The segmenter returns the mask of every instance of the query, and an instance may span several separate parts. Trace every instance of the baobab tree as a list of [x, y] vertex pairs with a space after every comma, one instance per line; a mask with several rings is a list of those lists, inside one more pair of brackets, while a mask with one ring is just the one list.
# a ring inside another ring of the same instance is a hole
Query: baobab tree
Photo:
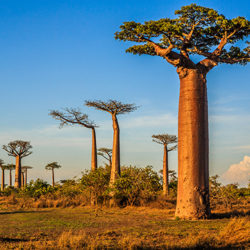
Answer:
[[28, 170], [28, 169], [32, 169], [34, 167], [28, 166], [22, 166], [22, 170], [24, 174], [24, 186], [28, 185], [27, 184], [27, 180], [28, 176], [27, 178]]
[[4, 162], [1, 158], [0, 161], [0, 167], [2, 170], [2, 178], [1, 187], [1, 191], [4, 191], [5, 183], [5, 172], [4, 172], [6, 168], [5, 164], [4, 166]]
[[118, 122], [117, 115], [128, 113], [129, 113], [137, 109], [137, 107], [133, 104], [124, 104], [118, 101], [114, 100], [110, 100], [106, 102], [99, 100], [95, 101], [87, 101], [86, 100], [85, 105], [90, 107], [94, 107], [95, 109], [105, 111], [111, 114], [112, 118], [113, 126], [113, 140], [112, 159], [111, 172], [110, 183], [112, 186], [120, 174], [120, 131]]
[[[159, 144], [162, 144], [164, 148], [163, 165], [163, 194], [165, 195], [169, 195], [169, 178], [168, 159], [168, 152], [175, 150], [176, 150], [177, 146], [177, 138], [175, 135], [163, 134], [159, 134], [157, 135], [152, 135], [153, 141]], [[168, 146], [171, 144], [176, 144], [172, 146]]]
[[16, 169], [15, 168], [15, 165], [13, 164], [7, 164], [6, 167], [7, 170], [9, 170], [9, 186], [12, 186], [12, 170]]
[[[131, 41], [134, 43], [139, 43], [127, 49], [126, 52], [140, 55], [145, 54], [153, 56], [160, 56], [170, 64], [177, 68], [180, 81], [179, 111], [178, 120], [178, 189], [176, 215], [180, 218], [206, 218], [210, 216], [209, 195], [208, 141], [208, 116], [207, 93], [206, 76], [209, 71], [220, 63], [235, 64], [246, 64], [249, 60], [249, 47], [244, 49], [240, 43], [241, 47], [232, 46], [239, 40], [242, 40], [249, 35], [249, 21], [242, 17], [229, 19], [212, 9], [193, 4], [183, 7], [175, 12], [177, 18], [173, 19], [165, 18], [155, 21], [148, 21], [144, 23], [134, 22], [125, 22], [120, 27], [120, 31], [115, 33], [115, 38], [124, 41]], [[192, 55], [200, 55], [197, 57], [191, 58]], [[202, 57], [200, 61], [196, 62], [194, 61]]]
[[112, 163], [112, 149], [106, 148], [100, 148], [99, 147], [98, 152], [97, 154], [101, 156], [109, 162], [109, 166], [111, 167]]
[[17, 140], [11, 142], [7, 145], [3, 145], [3, 149], [7, 152], [9, 156], [12, 156], [16, 158], [15, 177], [15, 182], [14, 187], [16, 188], [20, 188], [21, 186], [21, 162], [22, 158], [29, 156], [31, 153], [32, 155], [32, 151], [30, 151], [32, 147], [28, 141]]
[[55, 184], [54, 173], [54, 169], [58, 169], [61, 168], [61, 164], [60, 166], [57, 162], [54, 162], [47, 164], [45, 167], [46, 170], [51, 170], [52, 172], [52, 185], [54, 188]]
[[96, 135], [95, 128], [97, 127], [94, 122], [89, 120], [88, 115], [83, 113], [78, 109], [72, 109], [66, 108], [64, 113], [56, 110], [51, 111], [49, 114], [50, 115], [55, 119], [60, 121], [60, 127], [62, 127], [65, 125], [78, 125], [91, 129], [92, 133], [92, 151], [91, 166], [91, 170], [93, 171], [97, 169], [97, 152], [96, 139]]

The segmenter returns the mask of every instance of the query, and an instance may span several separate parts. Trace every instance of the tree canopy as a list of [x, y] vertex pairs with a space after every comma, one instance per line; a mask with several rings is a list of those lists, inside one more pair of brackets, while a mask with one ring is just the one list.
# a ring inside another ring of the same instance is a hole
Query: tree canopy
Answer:
[[[170, 144], [176, 144], [177, 142], [177, 137], [175, 135], [163, 134], [160, 134], [156, 135], [152, 135], [152, 139], [154, 143], [155, 142], [159, 144], [165, 145], [166, 146]], [[177, 147], [177, 145], [175, 145], [173, 146], [169, 148], [168, 147], [168, 151], [171, 151], [176, 149]]]
[[[180, 67], [197, 68], [197, 66], [203, 66], [208, 67], [208, 70], [219, 63], [225, 63], [232, 64], [237, 63], [244, 64], [249, 61], [249, 46], [245, 48], [242, 46], [232, 46], [237, 42], [246, 38], [249, 34], [250, 28], [249, 21], [244, 17], [238, 17], [231, 19], [227, 19], [224, 15], [220, 14], [215, 10], [192, 4], [175, 11], [177, 18], [173, 19], [165, 18], [155, 21], [148, 21], [141, 23], [132, 21], [123, 23], [120, 27], [120, 31], [115, 33], [115, 39], [123, 41], [129, 41], [142, 44], [134, 45], [127, 49], [126, 52], [140, 55], [144, 54], [161, 56], [174, 66]], [[206, 58], [196, 64], [188, 57], [193, 54], [197, 54]]]
[[9, 156], [14, 156], [14, 157], [18, 156], [22, 158], [30, 155], [31, 153], [32, 155], [32, 151], [29, 150], [32, 148], [29, 141], [16, 140], [11, 142], [7, 144], [9, 145], [3, 145], [3, 149], [7, 152]]
[[136, 104], [123, 104], [122, 102], [114, 100], [110, 100], [106, 101], [97, 100], [95, 101], [85, 101], [85, 105], [87, 106], [96, 108], [96, 109], [108, 112], [114, 115], [116, 115], [128, 113], [136, 110], [137, 108], [138, 107], [134, 105]]
[[57, 162], [53, 162], [48, 164], [45, 166], [46, 171], [47, 170], [48, 170], [56, 169], [57, 167], [57, 169], [62, 167], [61, 166], [61, 164], [60, 166]]
[[90, 121], [87, 114], [81, 112], [80, 109], [66, 108], [63, 112], [55, 110], [53, 110], [48, 114], [50, 115], [55, 119], [60, 121], [60, 127], [62, 127], [65, 125], [72, 125], [76, 124], [81, 125], [88, 128], [92, 128], [97, 127], [93, 121]]

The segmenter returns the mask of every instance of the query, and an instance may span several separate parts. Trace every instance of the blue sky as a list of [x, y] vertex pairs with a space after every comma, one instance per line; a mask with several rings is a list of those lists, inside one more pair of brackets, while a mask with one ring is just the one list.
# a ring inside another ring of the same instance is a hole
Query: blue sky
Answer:
[[[53, 0], [19, 1], [0, 0], [0, 7], [0, 79], [1, 87], [0, 110], [1, 115], [0, 130], [0, 140], [3, 145], [14, 139], [30, 140], [34, 148], [32, 155], [24, 159], [24, 164], [32, 165], [34, 169], [30, 172], [30, 178], [42, 177], [50, 182], [50, 175], [44, 170], [44, 166], [51, 161], [57, 161], [64, 167], [57, 172], [56, 178], [61, 179], [79, 176], [82, 170], [90, 168], [90, 130], [72, 127], [59, 130], [57, 122], [48, 116], [49, 110], [67, 107], [81, 107], [100, 127], [97, 131], [98, 147], [112, 147], [112, 128], [109, 115], [83, 106], [84, 100], [101, 99], [106, 100], [111, 98], [130, 103], [135, 103], [141, 107], [136, 112], [119, 117], [121, 132], [121, 163], [140, 166], [153, 165], [156, 170], [160, 170], [162, 166], [162, 148], [151, 141], [151, 135], [159, 133], [177, 134], [177, 119], [179, 82], [176, 69], [158, 57], [136, 56], [124, 53], [129, 44], [114, 39], [114, 33], [124, 21], [136, 21], [155, 20], [165, 17], [174, 17], [174, 11], [184, 5], [195, 3], [215, 9], [229, 18], [244, 16], [249, 19], [249, 1], [220, 0], [186, 1], [182, 0], [176, 1], [122, 1]], [[210, 129], [210, 175], [218, 174], [224, 176], [224, 183], [231, 181], [227, 172], [231, 165], [239, 164], [245, 156], [250, 156], [250, 136], [249, 132], [250, 112], [250, 103], [249, 66], [229, 65], [219, 65], [207, 75]], [[170, 168], [177, 170], [177, 152], [170, 154]], [[8, 163], [15, 161], [0, 149], [0, 157]], [[249, 164], [247, 160], [242, 170], [245, 176], [249, 175]], [[234, 180], [246, 185], [247, 177], [242, 181], [242, 174], [239, 180], [236, 175]], [[98, 163], [102, 164], [104, 160], [100, 159]]]

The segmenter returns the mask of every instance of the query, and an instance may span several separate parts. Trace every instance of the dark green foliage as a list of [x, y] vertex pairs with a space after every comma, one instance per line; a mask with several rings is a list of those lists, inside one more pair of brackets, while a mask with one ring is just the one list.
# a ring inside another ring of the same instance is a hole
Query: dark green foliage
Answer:
[[[148, 21], [141, 23], [132, 21], [123, 23], [120, 27], [120, 31], [115, 33], [115, 39], [126, 41], [130, 41], [143, 44], [133, 46], [127, 49], [126, 52], [137, 54], [159, 55], [165, 58], [167, 56], [169, 60], [177, 59], [181, 59], [177, 62], [171, 62], [176, 66], [182, 66], [183, 63], [187, 63], [183, 59], [188, 58], [188, 54], [199, 54], [216, 62], [231, 63], [239, 63], [243, 64], [249, 61], [249, 47], [245, 49], [238, 46], [237, 47], [231, 46], [237, 42], [246, 38], [249, 34], [250, 29], [249, 21], [243, 17], [237, 17], [232, 19], [228, 19], [223, 15], [212, 9], [196, 5], [195, 3], [187, 6], [183, 6], [180, 10], [175, 11], [177, 18], [173, 19], [165, 18], [155, 21]], [[219, 50], [212, 51], [218, 46]], [[226, 48], [224, 46], [228, 44]], [[186, 58], [181, 58], [183, 56]]]
[[122, 169], [120, 178], [114, 183], [114, 187], [115, 197], [120, 203], [124, 203], [127, 205], [142, 205], [148, 202], [155, 200], [159, 192], [162, 188], [158, 174], [153, 170], [152, 166], [148, 166], [145, 168], [140, 168], [129, 166], [131, 167], [123, 167]]

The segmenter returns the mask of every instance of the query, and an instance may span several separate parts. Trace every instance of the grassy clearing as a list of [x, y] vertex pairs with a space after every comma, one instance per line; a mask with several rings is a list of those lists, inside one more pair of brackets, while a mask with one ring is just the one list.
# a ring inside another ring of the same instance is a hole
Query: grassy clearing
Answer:
[[81, 208], [66, 208], [26, 210], [12, 211], [8, 210], [0, 212], [1, 227], [0, 228], [0, 243], [1, 249], [70, 249], [85, 248], [89, 249], [102, 248], [139, 249], [137, 248], [153, 248], [157, 249], [162, 248], [168, 249], [183, 248], [207, 248], [250, 247], [249, 241], [250, 225], [248, 216], [236, 218], [224, 218], [200, 221], [182, 221], [174, 219], [174, 210], [129, 207], [125, 208], [99, 209], [95, 209], [88, 207]]

